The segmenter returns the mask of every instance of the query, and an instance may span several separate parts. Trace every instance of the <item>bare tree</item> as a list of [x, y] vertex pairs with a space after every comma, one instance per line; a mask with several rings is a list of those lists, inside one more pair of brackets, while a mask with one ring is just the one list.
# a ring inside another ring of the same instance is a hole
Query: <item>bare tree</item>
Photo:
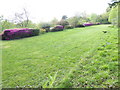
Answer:
[[15, 13], [15, 17], [14, 22], [21, 27], [27, 27], [28, 26], [29, 18], [27, 10], [24, 8], [23, 7], [23, 12], [21, 13]]
[[23, 23], [22, 22], [24, 21], [23, 17], [23, 13], [15, 13], [15, 17], [14, 22], [21, 27], [23, 27]]
[[26, 22], [25, 27], [27, 27], [29, 21], [28, 14], [27, 10], [24, 8], [23, 8], [26, 19]]
[[3, 19], [4, 20], [2, 15], [1, 17], [0, 15], [0, 30], [3, 30], [2, 23]]

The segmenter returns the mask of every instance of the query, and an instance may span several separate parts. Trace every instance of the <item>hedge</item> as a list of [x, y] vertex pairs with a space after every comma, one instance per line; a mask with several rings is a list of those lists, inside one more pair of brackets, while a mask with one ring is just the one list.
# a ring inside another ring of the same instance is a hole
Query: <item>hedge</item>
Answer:
[[64, 27], [61, 25], [60, 25], [50, 28], [51, 33], [52, 32], [59, 31], [63, 31]]
[[87, 23], [82, 25], [86, 26], [90, 26], [95, 25], [91, 23]]
[[27, 37], [39, 35], [39, 29], [33, 29], [24, 28], [20, 29], [8, 29], [4, 30], [2, 34], [1, 33], [2, 40], [9, 40], [22, 38]]
[[85, 25], [80, 24], [75, 26], [77, 28], [81, 27], [85, 27]]
[[50, 31], [50, 26], [42, 26], [42, 29], [45, 29], [47, 33], [48, 32]]

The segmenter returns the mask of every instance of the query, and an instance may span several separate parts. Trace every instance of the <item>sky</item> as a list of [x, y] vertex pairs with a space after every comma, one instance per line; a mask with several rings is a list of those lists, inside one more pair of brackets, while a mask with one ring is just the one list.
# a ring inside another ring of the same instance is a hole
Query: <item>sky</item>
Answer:
[[19, 13], [23, 12], [23, 8], [25, 8], [27, 10], [29, 17], [29, 19], [36, 23], [43, 22], [48, 22], [52, 20], [53, 18], [57, 18], [59, 21], [63, 15], [68, 15], [66, 16], [71, 17], [78, 13], [87, 12], [85, 13], [89, 14], [93, 13], [100, 14], [104, 13], [107, 7], [108, 7], [108, 3], [112, 0], [1, 0], [0, 9], [0, 15], [3, 15], [4, 17], [5, 18], [11, 20], [14, 18], [15, 14], [15, 13]]

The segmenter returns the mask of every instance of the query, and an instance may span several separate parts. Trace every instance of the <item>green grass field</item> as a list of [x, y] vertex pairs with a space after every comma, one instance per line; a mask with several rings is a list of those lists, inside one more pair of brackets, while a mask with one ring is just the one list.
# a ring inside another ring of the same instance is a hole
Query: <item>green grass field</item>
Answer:
[[[91, 26], [83, 28], [78, 28], [70, 29], [58, 32], [52, 32], [33, 37], [15, 40], [7, 41], [2, 41], [2, 84], [3, 82], [2, 87], [5, 88], [9, 88], [24, 87], [28, 88], [30, 87], [34, 88], [42, 86], [42, 87], [47, 88], [86, 88], [109, 88], [113, 88], [118, 87], [118, 29], [109, 27], [109, 25], [98, 25], [96, 26]], [[107, 33], [103, 33], [103, 31], [107, 31]]]

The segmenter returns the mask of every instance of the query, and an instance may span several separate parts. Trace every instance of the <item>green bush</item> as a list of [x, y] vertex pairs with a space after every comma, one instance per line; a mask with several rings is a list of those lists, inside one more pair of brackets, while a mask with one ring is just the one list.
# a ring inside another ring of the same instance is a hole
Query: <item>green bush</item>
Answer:
[[48, 32], [50, 31], [50, 24], [43, 24], [42, 27], [42, 29], [45, 29], [47, 33]]
[[64, 27], [67, 25], [69, 25], [69, 22], [65, 20], [61, 20], [61, 21], [56, 24], [58, 25], [62, 25]]
[[72, 29], [75, 28], [71, 25], [67, 25], [63, 28], [66, 29]]
[[39, 31], [40, 33], [39, 29], [32, 29], [32, 36], [34, 36], [39, 35]]
[[40, 29], [40, 34], [42, 34], [46, 33], [46, 29]]

